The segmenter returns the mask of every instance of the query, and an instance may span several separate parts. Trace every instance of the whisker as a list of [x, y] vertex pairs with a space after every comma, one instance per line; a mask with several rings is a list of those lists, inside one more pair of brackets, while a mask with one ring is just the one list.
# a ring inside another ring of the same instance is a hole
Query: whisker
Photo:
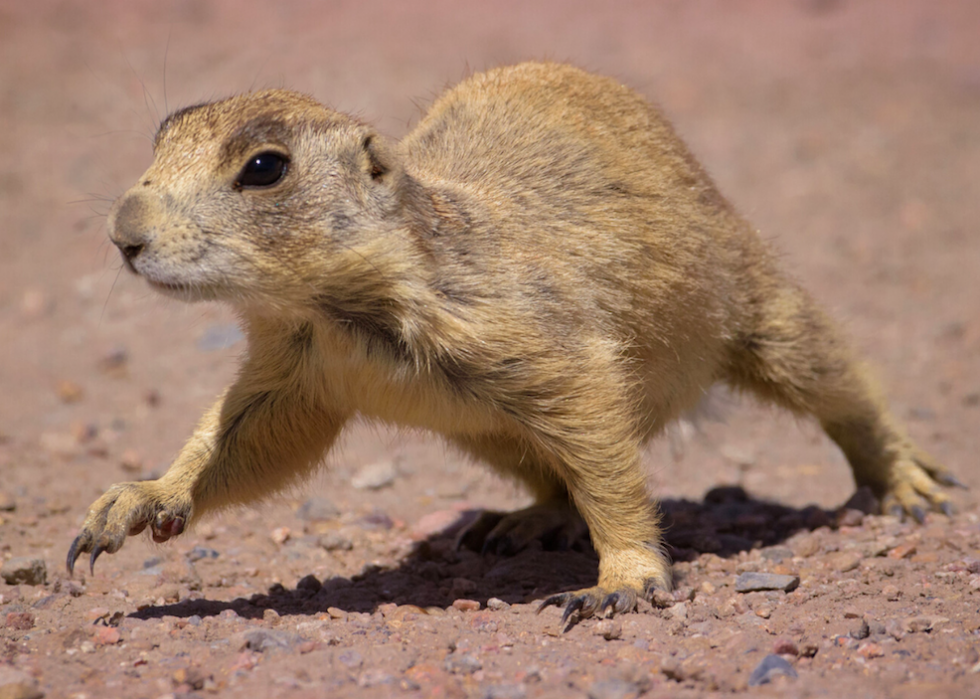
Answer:
[[100, 315], [98, 326], [101, 328], [102, 323], [106, 310], [108, 302], [114, 290], [116, 284], [123, 269], [121, 264], [117, 269], [116, 275], [111, 286], [104, 303]]

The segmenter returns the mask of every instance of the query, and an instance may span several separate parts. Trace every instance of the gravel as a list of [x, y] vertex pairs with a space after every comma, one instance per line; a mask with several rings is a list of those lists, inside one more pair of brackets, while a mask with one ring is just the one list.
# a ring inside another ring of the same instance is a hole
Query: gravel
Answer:
[[747, 572], [739, 575], [735, 582], [735, 591], [745, 593], [759, 591], [778, 590], [789, 592], [797, 588], [801, 578], [797, 575], [786, 575], [767, 573]]
[[47, 584], [47, 570], [46, 563], [43, 559], [31, 557], [16, 557], [4, 561], [0, 574], [4, 581], [9, 585], [25, 584], [34, 586]]
[[748, 680], [748, 686], [753, 687], [763, 685], [772, 682], [774, 678], [781, 675], [791, 678], [797, 678], [798, 674], [791, 664], [781, 655], [771, 654], [765, 657], [753, 670]]

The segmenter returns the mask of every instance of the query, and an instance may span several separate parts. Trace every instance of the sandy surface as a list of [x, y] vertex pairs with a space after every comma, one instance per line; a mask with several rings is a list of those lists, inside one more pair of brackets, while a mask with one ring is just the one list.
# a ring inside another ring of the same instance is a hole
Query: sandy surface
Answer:
[[[46, 584], [0, 584], [0, 695], [4, 697], [321, 696], [562, 697], [698, 696], [733, 692], [796, 696], [980, 696], [980, 436], [980, 5], [970, 0], [934, 3], [809, 0], [771, 2], [531, 3], [47, 3], [0, 3], [0, 447], [0, 555], [43, 559]], [[527, 504], [525, 495], [426, 436], [355, 427], [314, 482], [271, 503], [211, 519], [166, 547], [137, 540], [69, 581], [62, 561], [89, 504], [112, 483], [162, 473], [200, 414], [233, 375], [242, 346], [227, 309], [165, 301], [125, 272], [105, 235], [105, 211], [150, 162], [149, 138], [167, 110], [255, 87], [286, 85], [361, 116], [395, 138], [405, 133], [438, 91], [473, 70], [541, 56], [568, 61], [618, 77], [660, 104], [730, 198], [784, 254], [786, 265], [842, 320], [887, 387], [894, 409], [920, 444], [952, 467], [973, 490], [954, 493], [960, 515], [930, 515], [924, 526], [837, 510], [854, 490], [844, 458], [815, 427], [723, 395], [713, 398], [711, 413], [649, 449], [650, 488], [663, 499], [679, 583], [678, 594], [611, 622], [584, 620], [562, 635], [555, 608], [534, 615], [538, 599], [594, 582], [597, 563], [587, 544], [572, 552], [528, 551], [512, 559], [451, 550], [451, 531], [480, 507], [513, 508]], [[736, 578], [747, 571], [800, 576], [795, 591], [736, 592]], [[770, 654], [782, 658], [771, 683], [756, 688], [751, 675]], [[375, 489], [354, 486], [372, 472], [386, 483]]]

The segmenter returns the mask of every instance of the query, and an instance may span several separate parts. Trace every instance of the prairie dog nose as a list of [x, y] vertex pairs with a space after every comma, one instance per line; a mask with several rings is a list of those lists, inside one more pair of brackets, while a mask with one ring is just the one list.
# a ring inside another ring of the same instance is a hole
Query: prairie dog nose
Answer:
[[151, 227], [149, 221], [152, 208], [149, 204], [145, 196], [140, 193], [127, 193], [114, 203], [108, 218], [108, 233], [111, 241], [115, 244], [122, 254], [124, 262], [131, 271], [136, 271], [132, 264], [144, 249], [149, 241]]

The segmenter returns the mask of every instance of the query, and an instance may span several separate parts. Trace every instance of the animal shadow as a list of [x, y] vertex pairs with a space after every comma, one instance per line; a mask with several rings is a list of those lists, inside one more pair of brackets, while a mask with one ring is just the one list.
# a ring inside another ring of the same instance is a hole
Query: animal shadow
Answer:
[[[199, 599], [141, 609], [131, 616], [141, 619], [216, 615], [229, 608], [244, 618], [262, 618], [265, 609], [273, 609], [281, 615], [294, 614], [316, 615], [334, 607], [349, 612], [372, 612], [385, 603], [445, 608], [458, 598], [477, 600], [484, 606], [493, 596], [511, 604], [531, 602], [559, 592], [595, 585], [599, 561], [587, 538], [576, 542], [570, 549], [561, 551], [532, 547], [510, 557], [455, 549], [455, 535], [479, 513], [467, 510], [452, 527], [417, 543], [409, 554], [394, 568], [370, 567], [351, 578], [335, 577], [320, 581], [311, 575], [301, 579], [292, 590], [276, 583], [266, 593], [227, 602]], [[685, 499], [660, 501], [667, 552], [674, 561], [689, 561], [708, 553], [727, 558], [751, 549], [777, 545], [796, 532], [835, 524], [835, 514], [813, 505], [800, 509], [752, 498], [741, 487], [717, 487], [708, 492], [701, 502]]]

